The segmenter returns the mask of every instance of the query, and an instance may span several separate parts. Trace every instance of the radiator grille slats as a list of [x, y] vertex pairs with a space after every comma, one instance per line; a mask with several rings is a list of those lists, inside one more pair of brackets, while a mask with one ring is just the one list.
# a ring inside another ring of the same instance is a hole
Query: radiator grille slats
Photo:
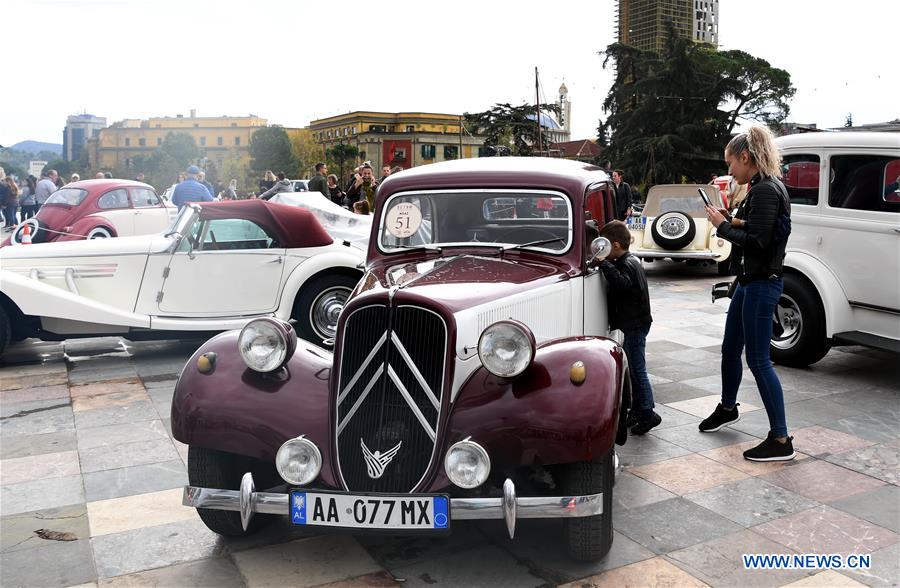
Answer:
[[[378, 305], [357, 310], [345, 321], [337, 414], [337, 448], [341, 475], [348, 490], [374, 492], [407, 492], [413, 490], [428, 469], [434, 453], [434, 436], [438, 430], [445, 367], [447, 331], [443, 320], [433, 312], [418, 307], [402, 306], [392, 309]], [[364, 455], [367, 449], [376, 459], [399, 444], [400, 448], [388, 464], [373, 469], [380, 477], [371, 477]], [[377, 373], [377, 380], [362, 401], [358, 401]]]

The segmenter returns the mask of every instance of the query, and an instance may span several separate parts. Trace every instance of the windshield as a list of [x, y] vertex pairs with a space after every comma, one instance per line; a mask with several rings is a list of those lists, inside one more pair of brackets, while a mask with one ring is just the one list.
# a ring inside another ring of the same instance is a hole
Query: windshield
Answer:
[[681, 184], [679, 185], [657, 185], [650, 189], [642, 214], [647, 217], [655, 217], [668, 212], [678, 211], [695, 218], [706, 218], [705, 205], [697, 190], [699, 188], [704, 190], [711, 202], [716, 203], [722, 203], [718, 188], [713, 185]]
[[174, 233], [177, 233], [184, 236], [186, 230], [193, 221], [195, 217], [199, 213], [194, 207], [187, 205], [180, 210], [170, 226], [166, 231], [165, 235], [170, 235]]
[[384, 251], [395, 251], [405, 247], [425, 245], [451, 246], [456, 245], [491, 247], [525, 245], [532, 249], [561, 254], [570, 247], [572, 238], [572, 209], [570, 201], [560, 193], [536, 190], [493, 190], [489, 191], [457, 191], [398, 194], [387, 200], [379, 231], [379, 247]]
[[45, 203], [45, 205], [54, 205], [77, 206], [82, 202], [87, 195], [87, 190], [76, 188], [62, 188], [52, 193]]

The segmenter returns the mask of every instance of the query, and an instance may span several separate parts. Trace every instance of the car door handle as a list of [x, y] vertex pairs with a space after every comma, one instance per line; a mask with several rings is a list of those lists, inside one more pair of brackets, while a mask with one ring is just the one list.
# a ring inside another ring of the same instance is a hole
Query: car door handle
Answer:
[[900, 233], [900, 228], [894, 228], [893, 231], [897, 233]]
[[282, 259], [279, 255], [279, 257], [267, 262], [268, 264], [277, 263], [282, 263]]

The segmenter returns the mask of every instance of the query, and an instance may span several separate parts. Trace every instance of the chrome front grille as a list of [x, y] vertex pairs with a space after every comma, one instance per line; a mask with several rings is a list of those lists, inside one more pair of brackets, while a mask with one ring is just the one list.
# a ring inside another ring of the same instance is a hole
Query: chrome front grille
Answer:
[[447, 346], [447, 328], [442, 318], [432, 311], [412, 306], [401, 306], [390, 309], [382, 304], [357, 309], [345, 321], [344, 328], [335, 427], [340, 471], [345, 487], [352, 491], [391, 492], [410, 492], [418, 485], [431, 463], [439, 427]]

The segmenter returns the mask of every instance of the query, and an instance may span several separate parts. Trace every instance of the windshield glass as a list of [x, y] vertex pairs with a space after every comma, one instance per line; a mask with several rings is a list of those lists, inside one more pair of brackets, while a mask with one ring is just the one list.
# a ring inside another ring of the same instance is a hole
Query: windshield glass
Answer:
[[87, 195], [87, 190], [76, 188], [62, 188], [52, 193], [45, 203], [45, 205], [55, 205], [78, 206], [84, 199]]
[[706, 218], [705, 204], [698, 192], [698, 188], [703, 189], [712, 203], [722, 203], [718, 188], [713, 185], [681, 184], [679, 185], [657, 185], [650, 189], [642, 214], [647, 217], [655, 217], [665, 213], [675, 211], [684, 213], [694, 218]]
[[498, 190], [494, 191], [464, 191], [397, 194], [387, 201], [379, 230], [379, 246], [384, 251], [394, 251], [404, 247], [423, 245], [507, 246], [526, 245], [532, 249], [561, 254], [570, 247], [572, 236], [572, 210], [570, 201], [560, 193], [534, 190]]

